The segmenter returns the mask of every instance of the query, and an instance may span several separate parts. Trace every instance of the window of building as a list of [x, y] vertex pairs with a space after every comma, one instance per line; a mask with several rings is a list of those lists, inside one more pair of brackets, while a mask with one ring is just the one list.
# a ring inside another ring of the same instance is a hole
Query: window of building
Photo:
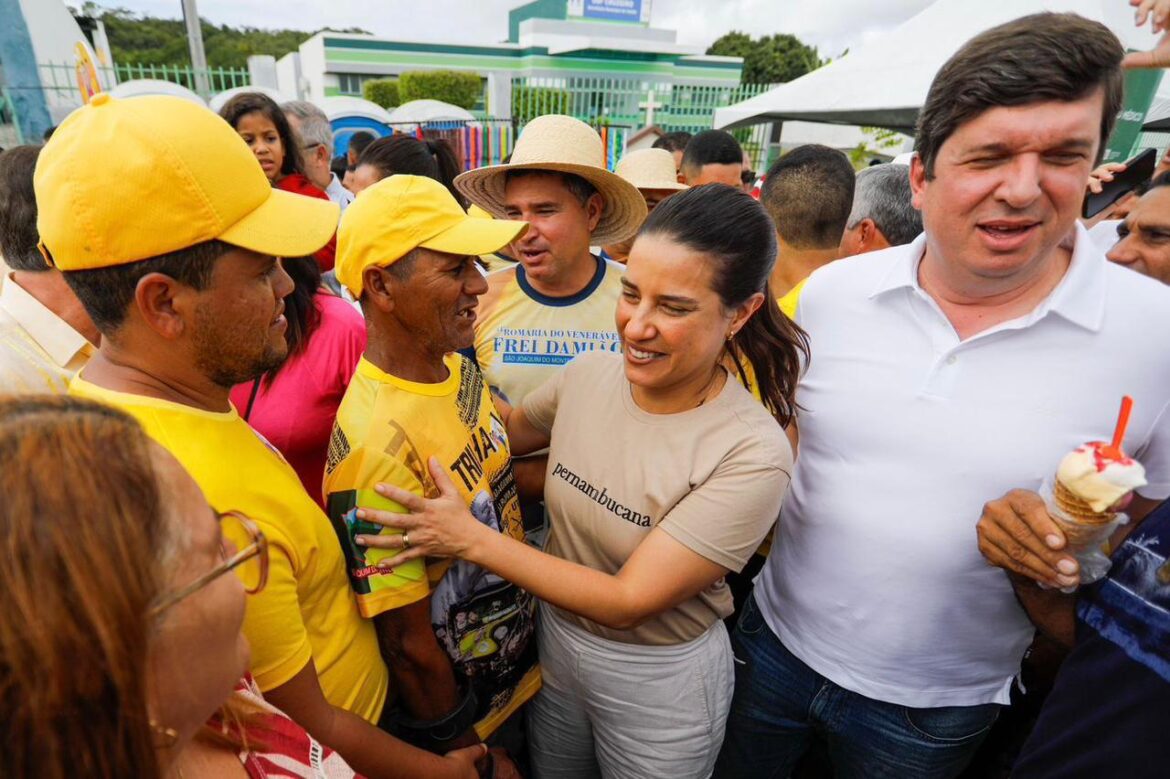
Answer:
[[343, 73], [338, 74], [339, 90], [342, 95], [362, 96], [362, 86], [365, 81], [380, 78], [385, 78], [385, 76], [381, 76], [366, 74], [350, 74]]

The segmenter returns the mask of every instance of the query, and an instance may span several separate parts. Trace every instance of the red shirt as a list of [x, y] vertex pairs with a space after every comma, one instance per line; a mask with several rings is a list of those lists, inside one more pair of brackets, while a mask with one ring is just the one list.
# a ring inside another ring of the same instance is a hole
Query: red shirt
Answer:
[[[292, 173], [279, 180], [275, 185], [278, 189], [306, 196], [329, 200], [328, 195], [322, 190], [311, 183], [302, 173]], [[336, 233], [323, 248], [312, 254], [323, 272], [334, 268], [336, 247]]]
[[[313, 300], [320, 314], [320, 321], [304, 350], [287, 361], [270, 385], [262, 381], [247, 421], [282, 454], [297, 473], [307, 492], [323, 507], [322, 488], [328, 444], [337, 411], [366, 343], [365, 320], [349, 303], [331, 294], [319, 292]], [[250, 382], [233, 387], [230, 398], [242, 416], [246, 411], [254, 383]]]

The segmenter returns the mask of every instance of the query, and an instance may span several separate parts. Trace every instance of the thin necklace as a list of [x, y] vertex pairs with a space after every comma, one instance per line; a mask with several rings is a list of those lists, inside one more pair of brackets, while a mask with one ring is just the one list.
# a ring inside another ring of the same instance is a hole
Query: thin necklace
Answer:
[[695, 408], [701, 407], [709, 397], [712, 389], [721, 374], [725, 375], [726, 371], [722, 365], [717, 365], [716, 370], [713, 374], [711, 379], [705, 387], [701, 398]]

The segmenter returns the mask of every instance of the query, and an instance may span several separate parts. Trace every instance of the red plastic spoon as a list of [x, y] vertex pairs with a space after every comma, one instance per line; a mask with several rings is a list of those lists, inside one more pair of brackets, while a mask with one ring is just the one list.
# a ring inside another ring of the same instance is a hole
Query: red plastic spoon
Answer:
[[1102, 448], [1101, 453], [1105, 456], [1117, 460], [1125, 458], [1121, 446], [1128, 424], [1133, 405], [1133, 398], [1127, 395], [1122, 398], [1118, 419], [1111, 444]]

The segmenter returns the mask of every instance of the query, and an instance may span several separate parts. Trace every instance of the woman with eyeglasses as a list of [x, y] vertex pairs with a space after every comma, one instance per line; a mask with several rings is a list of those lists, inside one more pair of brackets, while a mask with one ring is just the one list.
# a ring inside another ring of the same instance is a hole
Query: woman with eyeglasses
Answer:
[[354, 773], [335, 753], [313, 741], [303, 729], [264, 702], [246, 675], [250, 649], [241, 632], [246, 592], [262, 589], [267, 573], [267, 542], [249, 519], [237, 514], [216, 515], [178, 462], [121, 412], [76, 398], [37, 396], [0, 400], [0, 541], [5, 561], [0, 570], [0, 774], [41, 779], [150, 777], [354, 777]]

